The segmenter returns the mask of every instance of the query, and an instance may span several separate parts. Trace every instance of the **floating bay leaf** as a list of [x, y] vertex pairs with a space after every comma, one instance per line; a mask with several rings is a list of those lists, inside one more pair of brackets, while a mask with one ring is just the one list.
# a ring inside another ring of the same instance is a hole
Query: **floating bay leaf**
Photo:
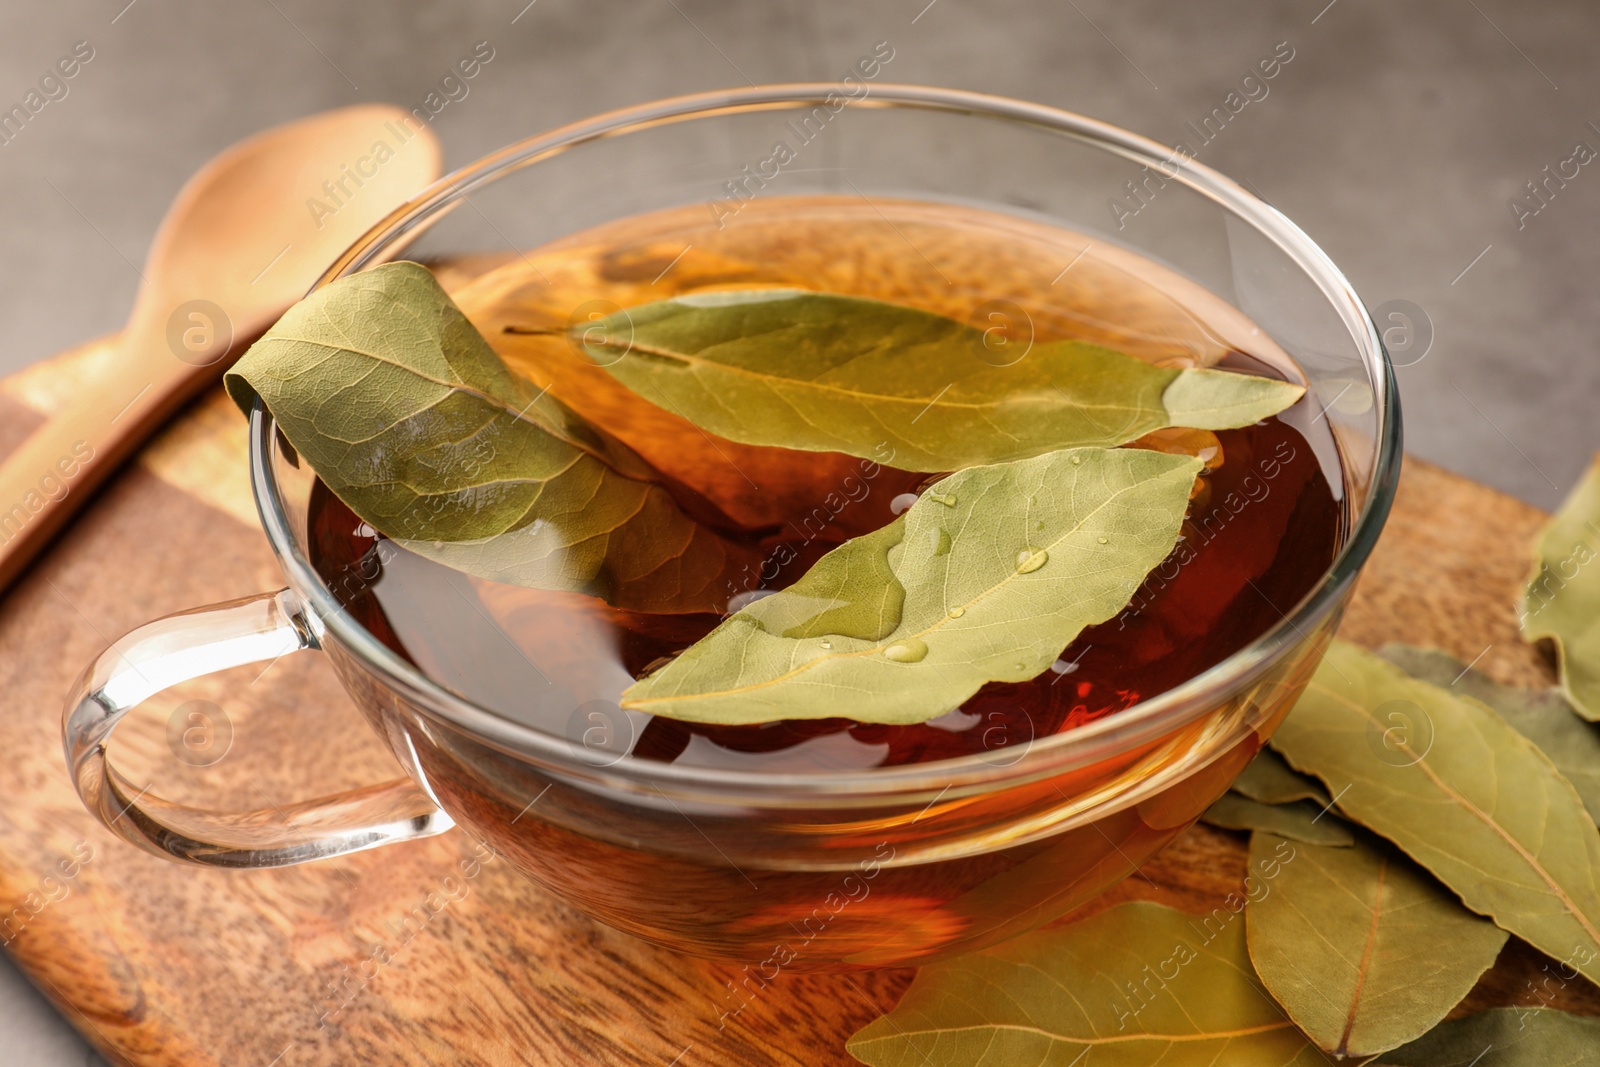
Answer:
[[537, 393], [508, 370], [424, 267], [400, 261], [333, 282], [292, 307], [226, 376], [229, 392], [246, 411], [258, 394], [291, 444], [338, 497], [375, 529], [423, 555], [490, 579], [605, 596], [618, 605], [660, 611], [722, 611], [728, 574], [759, 557], [697, 523], [681, 509], [650, 468], [625, 446], [592, 428], [551, 397]]
[[1457, 894], [1468, 907], [1557, 959], [1570, 959], [1591, 981], [1600, 977], [1600, 834], [1574, 789], [1540, 750], [1486, 706], [1410, 677], [1373, 654], [1336, 639], [1303, 696], [1270, 742], [1296, 769], [1316, 775], [1330, 787], [1342, 812], [1393, 842]]
[[635, 307], [583, 327], [581, 338], [597, 363], [641, 396], [731, 441], [881, 459], [885, 440], [894, 449], [893, 466], [916, 471], [947, 471], [1028, 457], [1068, 447], [1120, 445], [1168, 425], [1216, 430], [1247, 425], [1289, 407], [1304, 393], [1299, 385], [1226, 371], [1162, 368], [1102, 347], [1075, 341], [1036, 342], [1020, 359], [987, 348], [985, 330], [904, 305], [800, 290], [750, 290], [689, 295]]
[[1354, 837], [1348, 825], [1335, 814], [1313, 801], [1300, 801], [1278, 804], [1261, 803], [1231, 792], [1217, 800], [1201, 817], [1202, 822], [1225, 829], [1265, 832], [1298, 841], [1330, 847], [1348, 847], [1354, 843]]
[[1600, 721], [1600, 459], [1589, 468], [1547, 525], [1536, 544], [1533, 573], [1524, 592], [1520, 630], [1527, 641], [1550, 639], [1555, 645], [1562, 687], [1580, 715], [1592, 722]]
[[1572, 783], [1593, 818], [1600, 823], [1600, 728], [1579, 718], [1559, 688], [1529, 689], [1501, 685], [1443, 652], [1400, 645], [1388, 645], [1378, 653], [1414, 677], [1442, 686], [1484, 703], [1501, 715], [1509, 724], [1539, 747], [1568, 781]]
[[1179, 1067], [1247, 1064], [1251, 1067], [1310, 1067], [1328, 1062], [1267, 995], [1249, 965], [1243, 921], [1215, 923], [1152, 903], [1124, 904], [1072, 925], [1034, 934], [985, 951], [922, 967], [897, 1007], [852, 1036], [846, 1050], [870, 1067], [998, 1067], [1087, 1064], [1111, 1067]]
[[[753, 529], [779, 526], [809, 513], [831, 494], [859, 498], [863, 484], [890, 497], [913, 488], [917, 479], [889, 474], [897, 485], [886, 487], [874, 462], [840, 454], [811, 454], [801, 464], [787, 451], [740, 444], [707, 434], [682, 417], [638, 396], [607, 372], [567, 335], [567, 322], [577, 308], [624, 307], [657, 298], [649, 283], [683, 247], [679, 243], [665, 259], [649, 256], [655, 270], [642, 278], [619, 280], [611, 276], [609, 256], [557, 252], [513, 257], [511, 262], [451, 296], [515, 374], [550, 393], [593, 425], [603, 426], [676, 484], [689, 486], [741, 526]], [[705, 245], [697, 241], [694, 251], [675, 266], [669, 277], [680, 282], [711, 276], [726, 284], [725, 266], [738, 278], [738, 264], [702, 254]], [[840, 510], [834, 520], [842, 537], [864, 534], [885, 522], [877, 509], [853, 505]], [[625, 234], [618, 234], [624, 248], [633, 244]], [[891, 458], [886, 444], [879, 462]]]
[[[1292, 859], [1279, 864], [1271, 892], [1250, 902], [1245, 911], [1251, 960], [1261, 980], [1298, 1026], [1324, 1049], [1340, 1057], [1365, 1057], [1393, 1049], [1428, 1032], [1466, 996], [1478, 979], [1495, 962], [1508, 934], [1463, 908], [1457, 898], [1387, 843], [1362, 833], [1349, 848], [1298, 846]], [[1257, 832], [1249, 844], [1252, 869], [1280, 854], [1282, 839]]]
[[1302, 800], [1316, 801], [1321, 806], [1331, 802], [1325, 790], [1312, 778], [1299, 774], [1290, 768], [1279, 755], [1270, 749], [1262, 749], [1230, 787], [1233, 791], [1261, 804], [1288, 804]]
[[843, 716], [863, 721], [898, 724], [927, 721], [958, 706], [988, 681], [1023, 681], [1042, 673], [1083, 628], [1111, 618], [1126, 605], [1145, 576], [1173, 549], [1199, 460], [1138, 450], [1082, 448], [1004, 464], [968, 468], [941, 480], [888, 526], [826, 554], [796, 583], [743, 609], [664, 667], [628, 688], [621, 706], [691, 721], [728, 724]]
[[1503, 1007], [1444, 1023], [1430, 1033], [1376, 1061], [1378, 1067], [1600, 1067], [1600, 1018], [1576, 1015], [1552, 1009], [1527, 1007]]

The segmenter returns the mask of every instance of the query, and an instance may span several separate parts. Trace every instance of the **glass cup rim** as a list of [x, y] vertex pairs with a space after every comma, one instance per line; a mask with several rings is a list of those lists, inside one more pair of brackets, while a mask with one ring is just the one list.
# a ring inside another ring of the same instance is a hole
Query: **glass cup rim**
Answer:
[[[993, 789], [1064, 772], [1163, 736], [1204, 714], [1222, 692], [1250, 683], [1338, 603], [1370, 554], [1387, 517], [1399, 477], [1402, 451], [1398, 392], [1391, 363], [1376, 327], [1347, 279], [1313, 240], [1286, 216], [1219, 172], [1189, 157], [1174, 178], [1234, 214], [1270, 240], [1318, 285], [1356, 341], [1373, 384], [1379, 423], [1369, 497], [1350, 525], [1346, 542], [1314, 588], [1272, 628], [1214, 666], [1175, 687], [1095, 723], [1033, 740], [1018, 759], [1000, 764], [992, 753], [864, 771], [785, 773], [695, 767], [628, 759], [598, 769], [577, 758], [566, 739], [511, 720], [446, 689], [389, 649], [350, 616], [300, 551], [273, 467], [274, 424], [258, 397], [250, 416], [251, 485], [269, 543], [318, 637], [330, 632], [362, 665], [425, 711], [508, 754], [584, 780], [636, 793], [669, 785], [712, 796], [768, 804], [784, 796], [867, 798], [976, 787]], [[588, 142], [675, 122], [760, 110], [824, 104], [841, 86], [831, 83], [791, 83], [703, 92], [618, 109], [519, 140], [443, 177], [367, 231], [330, 266], [311, 291], [349, 273], [390, 260], [437, 215], [480, 184]], [[988, 94], [907, 84], [871, 82], [868, 93], [848, 106], [913, 108], [1006, 120], [1036, 127], [1146, 165], [1170, 164], [1175, 150], [1130, 131], [1070, 111]]]

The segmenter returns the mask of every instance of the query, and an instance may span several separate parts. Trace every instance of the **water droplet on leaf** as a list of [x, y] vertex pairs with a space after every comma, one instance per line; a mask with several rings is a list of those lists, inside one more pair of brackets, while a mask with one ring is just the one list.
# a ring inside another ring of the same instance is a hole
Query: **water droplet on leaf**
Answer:
[[906, 663], [915, 663], [924, 659], [929, 651], [926, 643], [916, 638], [909, 638], [903, 641], [892, 644], [884, 649], [884, 656], [892, 661]]
[[917, 502], [918, 496], [914, 493], [907, 492], [895, 496], [890, 503], [890, 510], [897, 515], [904, 513]]
[[929, 499], [944, 506], [953, 508], [957, 505], [958, 501], [957, 497], [953, 494], [946, 494], [942, 493], [928, 492], [927, 495]]
[[1016, 567], [1016, 571], [1021, 574], [1031, 573], [1040, 569], [1048, 562], [1048, 552], [1044, 550], [1038, 550], [1027, 548], [1018, 553]]
[[938, 556], [947, 554], [951, 550], [952, 540], [949, 532], [941, 528], [935, 528], [929, 532], [930, 550], [932, 555]]
[[1097, 543], [1104, 545], [1108, 543], [1108, 538], [1101, 536], [1097, 538]]
[[966, 608], [959, 606], [949, 608], [948, 614], [950, 618], [955, 619], [961, 618], [966, 612]]

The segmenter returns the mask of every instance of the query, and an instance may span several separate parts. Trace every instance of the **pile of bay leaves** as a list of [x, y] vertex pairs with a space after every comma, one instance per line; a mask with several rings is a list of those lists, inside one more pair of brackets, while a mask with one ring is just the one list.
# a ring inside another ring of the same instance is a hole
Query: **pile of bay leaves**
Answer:
[[[1216, 825], [1250, 832], [1246, 886], [1209, 915], [1193, 915], [1150, 903], [1132, 903], [980, 953], [922, 968], [899, 1006], [852, 1037], [848, 1050], [872, 1067], [1035, 1064], [1304, 1065], [1348, 1062], [1414, 1067], [1586, 1067], [1600, 1063], [1600, 1019], [1547, 1008], [1570, 983], [1600, 983], [1600, 668], [1600, 566], [1600, 467], [1597, 463], [1545, 530], [1523, 604], [1524, 637], [1555, 643], [1561, 688], [1534, 691], [1503, 686], [1438, 651], [1395, 645], [1374, 654], [1336, 640], [1306, 693], [1266, 749], [1204, 818]], [[1512, 936], [1549, 958], [1514, 1006], [1448, 1019]]]

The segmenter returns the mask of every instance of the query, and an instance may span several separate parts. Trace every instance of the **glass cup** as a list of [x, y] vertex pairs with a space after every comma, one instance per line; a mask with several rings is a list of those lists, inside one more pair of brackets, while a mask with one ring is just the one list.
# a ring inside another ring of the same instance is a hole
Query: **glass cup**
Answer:
[[[66, 707], [63, 744], [83, 802], [120, 836], [155, 853], [192, 864], [244, 868], [293, 864], [466, 827], [541, 886], [599, 920], [679, 951], [752, 964], [761, 973], [913, 965], [988, 945], [1058, 917], [1116, 883], [1195, 820], [1222, 793], [1287, 713], [1317, 665], [1389, 509], [1401, 459], [1398, 396], [1379, 336], [1348, 281], [1289, 219], [1216, 172], [1150, 140], [1072, 113], [996, 97], [857, 79], [838, 85], [784, 85], [703, 94], [624, 109], [518, 142], [444, 179], [370, 231], [331, 267], [319, 284], [392, 260], [535, 247], [573, 232], [641, 212], [698, 203], [727, 212], [733, 191], [876, 196], [973, 205], [1066, 228], [1158, 263], [1232, 305], [1296, 361], [1337, 442], [1346, 520], [1338, 556], [1307, 596], [1250, 645], [1182, 685], [1094, 723], [998, 752], [862, 772], [762, 773], [595, 757], [583, 744], [512, 721], [435, 684], [354, 621], [307, 560], [307, 509], [312, 476], [285, 448], [261, 405], [250, 414], [251, 476], [263, 526], [287, 581], [284, 590], [164, 618], [125, 635], [88, 668]], [[183, 680], [300, 650], [320, 650], [405, 771], [397, 780], [277, 810], [225, 813], [174, 804], [139, 790], [106, 761], [105, 744], [121, 718], [145, 699]], [[801, 164], [766, 174], [775, 141], [808, 135]]]

